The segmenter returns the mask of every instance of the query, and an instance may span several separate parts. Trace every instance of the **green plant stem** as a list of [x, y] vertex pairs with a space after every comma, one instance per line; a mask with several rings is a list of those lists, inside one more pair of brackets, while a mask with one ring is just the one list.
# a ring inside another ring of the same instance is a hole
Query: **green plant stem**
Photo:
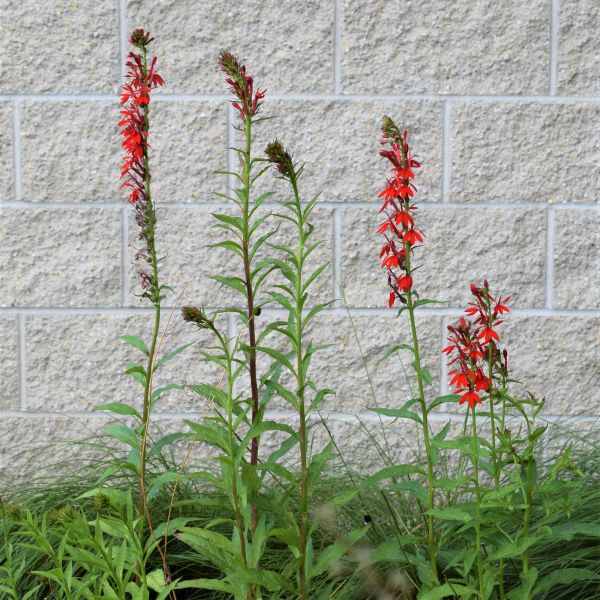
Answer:
[[[233, 421], [233, 382], [231, 358], [227, 350], [227, 340], [222, 341], [224, 351], [227, 356], [227, 368], [228, 390], [227, 399], [228, 403], [227, 408], [228, 439], [229, 443], [229, 454], [232, 472], [231, 477], [231, 494], [235, 515], [236, 524], [238, 529], [242, 559], [245, 569], [248, 570], [248, 565], [246, 547], [245, 529], [243, 524], [243, 520], [240, 508], [237, 486], [237, 474], [234, 470], [235, 458], [235, 437]], [[248, 592], [248, 598], [252, 597]]]
[[296, 327], [297, 361], [296, 369], [299, 422], [299, 438], [301, 470], [300, 483], [300, 548], [301, 558], [299, 568], [300, 596], [302, 600], [308, 600], [308, 585], [306, 573], [306, 553], [308, 538], [308, 504], [309, 500], [308, 479], [308, 447], [305, 400], [305, 382], [303, 364], [303, 353], [302, 338], [303, 324], [302, 271], [304, 259], [304, 245], [305, 241], [304, 220], [298, 191], [296, 178], [292, 176], [291, 180], [298, 219], [297, 223], [298, 231], [298, 247], [296, 260], [297, 272], [295, 291], [295, 315]]
[[[425, 399], [418, 340], [415, 318], [415, 308], [411, 289], [406, 292], [407, 307], [409, 315], [414, 358], [417, 377], [419, 400], [421, 412], [423, 434], [427, 465], [428, 497], [428, 511], [432, 511], [435, 506], [435, 479], [428, 418], [428, 408]], [[434, 584], [439, 584], [437, 569], [436, 546], [435, 538], [434, 519], [433, 514], [428, 514], [427, 523], [428, 550]], [[411, 276], [410, 257], [410, 244], [406, 241], [404, 245], [406, 257], [406, 273]]]
[[[500, 488], [500, 467], [499, 463], [496, 430], [496, 420], [494, 410], [494, 398], [492, 394], [493, 370], [493, 351], [492, 344], [488, 343], [488, 377], [490, 384], [489, 400], [491, 423], [491, 436], [492, 440], [491, 449], [495, 489], [497, 492]], [[504, 561], [500, 558], [499, 565], [499, 590], [500, 600], [505, 600], [504, 579]], [[489, 316], [488, 325], [491, 329], [493, 322], [491, 304], [489, 297], [486, 300]], [[504, 409], [502, 415], [502, 421], [504, 421]]]
[[[533, 425], [527, 417], [527, 423], [529, 446], [527, 456], [527, 464], [525, 470], [525, 487], [524, 491], [525, 507], [523, 519], [523, 537], [526, 538], [529, 536], [531, 516], [532, 499], [534, 454], [533, 445], [531, 441], [531, 437]], [[522, 558], [522, 564], [523, 574], [526, 575], [529, 569], [529, 553], [527, 548], [523, 551]], [[528, 598], [531, 597], [529, 593]]]
[[473, 464], [474, 472], [474, 481], [476, 496], [476, 542], [477, 562], [479, 586], [479, 593], [481, 600], [484, 600], [484, 583], [483, 560], [481, 549], [481, 492], [479, 482], [479, 450], [477, 436], [476, 414], [473, 406], [472, 411]]
[[[146, 218], [148, 254], [148, 261], [152, 269], [151, 290], [151, 298], [155, 308], [153, 331], [148, 356], [146, 371], [146, 379], [144, 389], [142, 426], [143, 426], [143, 434], [140, 452], [140, 514], [142, 518], [142, 529], [146, 514], [145, 479], [147, 439], [151, 409], [152, 377], [155, 359], [155, 355], [161, 317], [160, 294], [158, 276], [158, 262], [155, 245], [155, 221], [153, 205], [151, 197], [151, 179], [147, 143], [144, 149], [146, 208]], [[144, 130], [148, 137], [149, 125], [149, 113], [148, 104], [143, 107], [144, 119]], [[144, 75], [147, 70], [147, 52], [144, 47], [143, 55]]]
[[[249, 360], [249, 370], [252, 404], [252, 412], [251, 416], [252, 426], [257, 422], [259, 412], [258, 377], [257, 378], [256, 346], [255, 309], [250, 260], [250, 253], [249, 249], [250, 243], [250, 213], [249, 208], [251, 184], [251, 139], [252, 118], [248, 113], [245, 118], [245, 139], [244, 162], [242, 177], [244, 194], [242, 207], [243, 229], [243, 237], [242, 244], [248, 316]], [[250, 464], [254, 466], [258, 465], [259, 435], [252, 437], [250, 453]], [[251, 531], [255, 531], [258, 520], [257, 506], [253, 505], [251, 511]]]

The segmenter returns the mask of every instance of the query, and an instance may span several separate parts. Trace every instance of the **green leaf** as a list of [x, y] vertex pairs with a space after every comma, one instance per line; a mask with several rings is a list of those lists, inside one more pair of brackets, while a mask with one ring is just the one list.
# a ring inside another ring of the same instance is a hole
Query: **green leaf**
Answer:
[[172, 383], [164, 386], [160, 387], [153, 391], [152, 396], [152, 403], [156, 402], [164, 393], [172, 389], [181, 389], [182, 387], [180, 384]]
[[230, 594], [234, 597], [235, 595], [236, 588], [229, 583], [223, 580], [213, 579], [196, 579], [192, 580], [188, 580], [179, 582], [174, 589], [203, 589], [221, 591]]
[[421, 417], [409, 408], [419, 401], [418, 399], [411, 399], [405, 403], [402, 407], [397, 409], [391, 408], [381, 408], [377, 407], [368, 409], [374, 412], [386, 416], [397, 418], [404, 418], [412, 420], [422, 425]]
[[473, 518], [470, 514], [464, 511], [454, 507], [448, 507], [444, 508], [435, 508], [428, 511], [426, 513], [432, 516], [441, 520], [459, 521], [465, 523], [469, 521]]
[[552, 527], [552, 538], [560, 540], [571, 541], [574, 537], [579, 535], [590, 538], [600, 538], [600, 525], [595, 523], [573, 522], [575, 523], [568, 523], [554, 527]]
[[344, 543], [336, 542], [326, 547], [319, 553], [317, 562], [310, 570], [308, 574], [311, 579], [327, 571], [331, 564], [335, 562], [347, 553], [347, 548], [351, 548], [354, 544], [366, 534], [370, 527], [368, 527], [352, 531], [345, 536]]
[[130, 375], [143, 386], [145, 386], [147, 377], [146, 372], [143, 366], [130, 363], [124, 373]]
[[171, 352], [167, 354], [157, 361], [154, 370], [158, 370], [164, 364], [172, 359], [176, 356], [184, 351], [189, 347], [195, 343], [193, 341], [188, 343], [184, 344]]
[[222, 390], [210, 384], [196, 384], [189, 386], [191, 390], [199, 395], [209, 401], [216, 401], [220, 406], [224, 406], [227, 402], [227, 394]]
[[178, 474], [171, 471], [167, 471], [162, 473], [157, 477], [151, 480], [150, 485], [147, 492], [147, 499], [149, 503], [152, 499], [160, 490], [165, 484], [174, 482], [178, 480]]
[[217, 213], [213, 213], [212, 216], [217, 220], [225, 224], [233, 227], [241, 232], [243, 231], [243, 221], [242, 217], [230, 215]]
[[105, 429], [107, 435], [124, 443], [134, 448], [139, 448], [139, 442], [138, 438], [132, 429], [120, 423], [108, 424]]
[[124, 403], [116, 402], [108, 403], [97, 406], [94, 410], [97, 411], [106, 411], [125, 416], [135, 416], [141, 419], [141, 415], [136, 409], [129, 405]]
[[372, 485], [384, 480], [401, 477], [413, 474], [424, 474], [421, 468], [410, 465], [394, 465], [396, 466], [387, 467], [382, 469], [373, 475], [365, 479], [362, 485], [365, 487]]
[[473, 588], [457, 584], [446, 583], [442, 585], [426, 591], [420, 591], [417, 597], [417, 600], [441, 600], [445, 598], [468, 597], [476, 597], [478, 592]]
[[275, 592], [285, 586], [286, 582], [285, 577], [275, 572], [263, 568], [259, 569], [249, 569], [234, 571], [227, 574], [227, 579], [235, 583], [252, 584], [264, 588], [270, 592]]
[[487, 561], [491, 562], [503, 559], [511, 558], [520, 556], [534, 544], [538, 540], [534, 537], [530, 536], [523, 538], [516, 543], [510, 542], [501, 546], [495, 551], [491, 553], [487, 556]]
[[393, 354], [400, 350], [407, 350], [411, 352], [415, 352], [414, 351], [413, 347], [403, 343], [399, 343], [394, 345], [385, 352], [383, 356], [378, 362], [378, 363], [382, 362], [388, 358]]
[[245, 296], [247, 292], [246, 286], [243, 280], [239, 277], [229, 276], [212, 275], [208, 277], [215, 281], [240, 293]]
[[433, 380], [429, 370], [426, 368], [421, 368], [421, 374], [422, 378], [426, 385], [431, 385]]
[[451, 394], [449, 395], [445, 395], [437, 397], [436, 399], [432, 401], [427, 410], [430, 411], [442, 404], [447, 403], [457, 403], [460, 399], [460, 395]]
[[125, 335], [120, 338], [139, 350], [147, 356], [149, 355], [149, 351], [144, 341], [138, 337], [129, 335]]
[[182, 438], [187, 437], [187, 434], [180, 432], [176, 432], [167, 435], [158, 440], [150, 449], [148, 452], [148, 456], [149, 458], [160, 454], [163, 448]]
[[255, 349], [258, 351], [260, 351], [270, 356], [284, 366], [294, 375], [296, 375], [296, 371], [287, 357], [280, 352], [272, 348], [262, 346]]

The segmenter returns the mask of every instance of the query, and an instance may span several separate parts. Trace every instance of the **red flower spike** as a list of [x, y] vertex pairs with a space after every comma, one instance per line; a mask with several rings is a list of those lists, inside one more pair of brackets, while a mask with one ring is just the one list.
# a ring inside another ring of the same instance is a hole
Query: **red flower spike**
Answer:
[[[164, 85], [164, 80], [156, 71], [156, 57], [151, 57], [149, 69], [147, 65], [147, 47], [153, 39], [150, 34], [141, 29], [135, 29], [130, 38], [129, 42], [143, 53], [129, 52], [126, 63], [127, 71], [120, 98], [122, 107], [119, 125], [124, 153], [120, 177], [123, 181], [121, 187], [129, 190], [128, 201], [135, 206], [136, 222], [140, 228], [139, 239], [145, 243], [145, 248], [137, 252], [136, 260], [149, 261], [148, 257], [154, 247], [154, 231], [155, 216], [148, 189], [150, 177], [148, 166], [148, 108], [151, 90]], [[158, 296], [153, 277], [140, 269], [141, 282], [144, 294], [154, 298]]]
[[499, 335], [496, 329], [502, 322], [497, 316], [510, 311], [506, 305], [509, 297], [496, 299], [490, 294], [488, 281], [484, 280], [482, 288], [471, 283], [471, 290], [474, 300], [468, 303], [465, 313], [474, 320], [472, 321], [460, 316], [458, 324], [448, 326], [450, 344], [442, 350], [449, 358], [448, 364], [456, 366], [448, 372], [451, 377], [450, 383], [461, 396], [460, 403], [467, 403], [472, 408], [482, 400], [477, 392], [488, 392], [495, 384], [485, 372], [492, 372], [492, 380], [497, 372], [506, 377], [508, 375], [507, 356], [506, 351], [500, 352], [496, 345], [499, 340]]
[[[385, 236], [386, 241], [379, 255], [382, 260], [382, 268], [389, 270], [388, 284], [391, 289], [387, 304], [391, 308], [397, 298], [406, 303], [403, 292], [411, 292], [413, 281], [408, 265], [408, 253], [412, 254], [414, 245], [423, 241], [425, 235], [415, 227], [413, 214], [418, 207], [409, 204], [409, 198], [413, 198], [416, 188], [412, 181], [415, 177], [414, 172], [421, 165], [413, 157], [407, 142], [407, 131], [401, 133], [390, 117], [384, 117], [382, 128], [383, 135], [381, 141], [381, 145], [388, 145], [388, 148], [380, 150], [380, 155], [391, 163], [392, 176], [387, 179], [386, 186], [377, 196], [384, 200], [380, 212], [385, 213], [386, 219], [377, 229], [377, 233]], [[394, 273], [393, 269], [400, 269], [401, 273]]]

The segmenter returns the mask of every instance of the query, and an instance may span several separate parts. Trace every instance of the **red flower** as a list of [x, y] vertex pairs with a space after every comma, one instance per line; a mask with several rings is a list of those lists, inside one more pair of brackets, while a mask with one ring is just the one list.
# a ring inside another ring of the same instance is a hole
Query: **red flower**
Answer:
[[397, 281], [398, 289], [401, 291], [409, 291], [412, 287], [412, 282], [413, 284], [412, 277], [409, 275], [402, 275], [398, 277]]
[[403, 238], [403, 242], [410, 244], [411, 246], [416, 244], [418, 242], [423, 242], [423, 238], [419, 231], [415, 229], [410, 230], [405, 232]]
[[467, 402], [470, 408], [473, 409], [476, 403], [480, 404], [482, 402], [480, 396], [476, 392], [472, 391], [468, 391], [462, 395], [459, 402], [461, 405], [466, 402]]

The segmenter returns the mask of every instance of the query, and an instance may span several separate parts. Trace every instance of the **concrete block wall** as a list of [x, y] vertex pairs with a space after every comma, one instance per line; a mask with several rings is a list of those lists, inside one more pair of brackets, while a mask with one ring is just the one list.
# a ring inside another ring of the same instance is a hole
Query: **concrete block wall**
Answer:
[[[148, 332], [150, 313], [139, 300], [132, 260], [135, 231], [130, 207], [119, 187], [118, 93], [130, 29], [144, 26], [157, 37], [154, 48], [166, 86], [153, 100], [151, 132], [160, 251], [167, 254], [162, 275], [187, 301], [214, 308], [219, 291], [205, 276], [225, 268], [222, 256], [203, 247], [215, 239], [210, 213], [224, 204], [211, 193], [224, 190], [226, 182], [213, 171], [233, 164], [234, 116], [216, 61], [219, 49], [230, 48], [245, 61], [260, 87], [269, 88], [263, 112], [278, 119], [260, 126], [258, 149], [276, 134], [306, 163], [304, 194], [322, 193], [315, 221], [324, 243], [318, 258], [331, 264], [317, 290], [318, 300], [345, 297], [323, 313], [314, 335], [335, 345], [314, 362], [320, 379], [339, 391], [326, 407], [332, 417], [346, 423], [373, 403], [373, 388], [381, 404], [395, 405], [411, 394], [400, 365], [377, 363], [390, 344], [408, 337], [407, 323], [386, 308], [386, 278], [378, 267], [377, 195], [387, 168], [377, 155], [380, 120], [388, 113], [409, 129], [412, 146], [424, 163], [419, 182], [420, 222], [427, 235], [416, 287], [447, 304], [421, 311], [426, 361], [436, 381], [430, 395], [446, 391], [446, 368], [440, 350], [448, 322], [460, 315], [471, 282], [487, 277], [494, 287], [512, 295], [513, 312], [503, 328], [515, 372], [535, 393], [547, 396], [547, 417], [574, 416], [584, 428], [596, 428], [600, 409], [600, 254], [600, 3], [596, 0], [425, 0], [251, 0], [233, 3], [215, 0], [0, 0], [0, 440], [0, 478], [28, 467], [29, 456], [21, 443], [77, 437], [100, 427], [105, 419], [91, 410], [102, 401], [129, 400], [139, 392], [121, 375], [124, 363], [136, 357], [117, 337]], [[172, 364], [165, 378], [188, 382], [217, 376], [190, 352]], [[205, 410], [183, 391], [159, 406], [160, 419], [174, 423]], [[166, 343], [169, 348], [194, 336], [175, 318]], [[436, 419], [462, 418], [453, 408]], [[363, 368], [365, 360], [371, 374], [372, 387]]]

